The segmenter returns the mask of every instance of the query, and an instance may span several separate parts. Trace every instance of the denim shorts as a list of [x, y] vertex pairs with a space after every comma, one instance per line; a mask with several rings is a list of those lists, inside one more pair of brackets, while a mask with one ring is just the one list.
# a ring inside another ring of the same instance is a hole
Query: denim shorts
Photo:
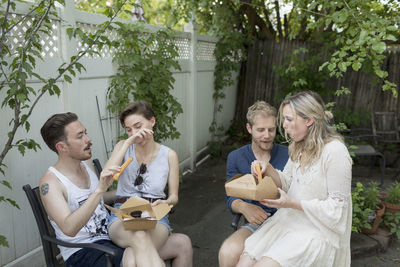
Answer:
[[239, 228], [245, 228], [249, 230], [253, 233], [260, 227], [260, 225], [256, 225], [256, 226], [250, 223], [247, 223], [243, 225]]
[[[156, 223], [161, 224], [167, 227], [169, 234], [173, 233], [172, 232], [172, 230], [170, 226], [169, 218], [168, 214], [167, 214]], [[109, 229], [109, 228], [113, 222], [120, 220], [112, 211], [108, 219], [108, 231]], [[115, 202], [114, 207], [115, 208], [121, 208], [119, 207], [123, 204]]]
[[[77, 267], [98, 266], [107, 266], [106, 254], [105, 252], [91, 248], [82, 248], [70, 256], [66, 261], [66, 267]], [[110, 240], [99, 240], [94, 242], [95, 243], [103, 245], [117, 250], [117, 255], [111, 259], [113, 266], [121, 266], [122, 256], [123, 258], [124, 249], [117, 246]]]

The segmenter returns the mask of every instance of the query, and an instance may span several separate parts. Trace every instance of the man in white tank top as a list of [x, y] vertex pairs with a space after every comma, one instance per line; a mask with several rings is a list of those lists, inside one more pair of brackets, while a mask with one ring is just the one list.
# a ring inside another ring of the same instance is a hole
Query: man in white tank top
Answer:
[[[77, 116], [72, 113], [54, 114], [48, 119], [41, 129], [42, 136], [48, 147], [58, 154], [58, 161], [46, 173], [40, 180], [40, 196], [58, 238], [69, 242], [84, 243], [98, 243], [118, 249], [119, 255], [113, 258], [113, 265], [119, 266], [122, 258], [126, 267], [133, 259], [133, 251], [121, 249], [111, 242], [105, 225], [108, 215], [103, 203], [103, 197], [108, 193], [107, 189], [112, 183], [112, 177], [114, 173], [120, 170], [120, 166], [112, 166], [103, 170], [99, 179], [84, 161], [91, 159], [91, 140], [88, 136], [85, 128], [78, 120]], [[106, 258], [104, 253], [96, 250], [63, 247], [59, 246], [61, 254], [67, 266], [105, 266]]]
[[[120, 170], [120, 166], [111, 166], [102, 170], [99, 180], [85, 161], [91, 159], [91, 140], [86, 131], [85, 127], [79, 122], [76, 114], [68, 112], [52, 115], [41, 128], [41, 134], [48, 147], [58, 154], [58, 161], [46, 173], [40, 180], [39, 185], [41, 198], [50, 220], [58, 238], [69, 242], [90, 243], [95, 242], [118, 249], [118, 256], [112, 258], [113, 266], [135, 266], [134, 255], [132, 248], [123, 249], [115, 245], [109, 238], [106, 225], [106, 219], [109, 215], [104, 206], [104, 199], [115, 199], [115, 191], [106, 191], [113, 181], [112, 176]], [[61, 254], [67, 266], [106, 266], [105, 253], [91, 249], [68, 248], [59, 246]], [[187, 247], [191, 245], [189, 238], [183, 239], [179, 236], [171, 234], [163, 248], [161, 249], [165, 251], [163, 259], [175, 258], [180, 260], [192, 255], [186, 255]]]

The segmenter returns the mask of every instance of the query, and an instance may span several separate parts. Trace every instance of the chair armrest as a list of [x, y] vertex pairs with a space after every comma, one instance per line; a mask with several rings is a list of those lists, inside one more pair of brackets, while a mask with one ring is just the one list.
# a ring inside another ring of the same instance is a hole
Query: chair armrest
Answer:
[[117, 255], [117, 250], [100, 244], [94, 243], [72, 243], [63, 241], [56, 238], [45, 235], [42, 238], [52, 243], [54, 243], [58, 245], [66, 247], [79, 248], [91, 248], [102, 251], [109, 255], [113, 256], [113, 257]]
[[231, 223], [231, 227], [236, 231], [238, 227], [239, 222], [242, 215], [243, 214], [235, 213], [234, 212], [234, 217]]

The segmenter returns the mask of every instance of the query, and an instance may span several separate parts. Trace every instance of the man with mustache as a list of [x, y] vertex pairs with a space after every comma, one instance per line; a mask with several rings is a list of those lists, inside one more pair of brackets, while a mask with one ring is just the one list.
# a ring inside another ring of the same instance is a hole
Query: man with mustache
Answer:
[[[119, 254], [112, 259], [114, 266], [135, 266], [134, 254], [132, 248], [123, 249], [115, 245], [109, 238], [106, 223], [109, 215], [104, 206], [104, 201], [109, 202], [115, 197], [115, 191], [106, 191], [113, 182], [112, 176], [122, 168], [118, 166], [111, 166], [103, 170], [98, 178], [88, 163], [92, 155], [91, 150], [92, 144], [84, 126], [79, 122], [76, 114], [68, 112], [51, 116], [41, 128], [41, 134], [48, 147], [58, 154], [58, 162], [50, 167], [39, 183], [41, 198], [57, 237], [62, 240], [74, 243], [97, 243], [117, 249]], [[97, 250], [82, 248], [70, 248], [59, 246], [61, 254], [67, 266], [106, 266], [106, 254]], [[184, 234], [171, 234], [164, 246], [159, 251], [160, 257], [164, 259], [191, 257], [191, 252], [186, 248], [191, 247], [190, 238], [183, 238]]]
[[[246, 128], [252, 138], [251, 143], [233, 151], [228, 155], [227, 163], [226, 180], [230, 179], [237, 174], [244, 174], [251, 173], [251, 163], [256, 160], [263, 162], [269, 162], [277, 169], [283, 170], [288, 158], [288, 147], [273, 143], [276, 135], [276, 120], [277, 112], [275, 108], [263, 101], [257, 101], [249, 108], [246, 116], [247, 120]], [[219, 254], [219, 266], [223, 267], [236, 266], [240, 256], [244, 248], [244, 242], [267, 218], [275, 213], [276, 209], [266, 207], [255, 201], [226, 196], [226, 202], [228, 207], [232, 213], [238, 213], [243, 215], [247, 223], [225, 240], [220, 249]]]

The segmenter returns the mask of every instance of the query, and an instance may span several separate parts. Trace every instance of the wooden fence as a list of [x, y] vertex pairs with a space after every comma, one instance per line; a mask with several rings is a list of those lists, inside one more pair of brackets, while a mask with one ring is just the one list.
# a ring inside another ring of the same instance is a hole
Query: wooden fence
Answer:
[[[282, 89], [280, 85], [277, 81], [277, 76], [274, 69], [284, 64], [286, 55], [291, 55], [295, 49], [308, 46], [304, 43], [295, 41], [283, 41], [279, 42], [271, 41], [255, 41], [255, 43], [249, 48], [247, 62], [242, 65], [241, 74], [241, 80], [239, 84], [238, 97], [241, 101], [237, 105], [235, 119], [241, 121], [245, 121], [245, 115], [249, 106], [257, 100], [264, 100], [276, 106], [280, 105], [273, 100]], [[400, 103], [399, 98], [394, 98], [390, 91], [383, 92], [381, 88], [381, 83], [375, 84], [373, 82], [372, 75], [361, 72], [357, 72], [350, 70], [341, 79], [331, 79], [326, 83], [329, 88], [339, 89], [343, 86], [350, 89], [351, 94], [345, 96], [325, 98], [325, 102], [332, 101], [336, 101], [338, 108], [343, 109], [356, 110], [361, 108], [370, 112], [375, 111], [391, 111], [400, 112]], [[389, 80], [397, 84], [397, 89], [399, 92], [400, 76], [400, 56], [399, 49], [391, 49], [387, 54], [387, 58], [384, 63], [384, 68], [389, 74]]]

